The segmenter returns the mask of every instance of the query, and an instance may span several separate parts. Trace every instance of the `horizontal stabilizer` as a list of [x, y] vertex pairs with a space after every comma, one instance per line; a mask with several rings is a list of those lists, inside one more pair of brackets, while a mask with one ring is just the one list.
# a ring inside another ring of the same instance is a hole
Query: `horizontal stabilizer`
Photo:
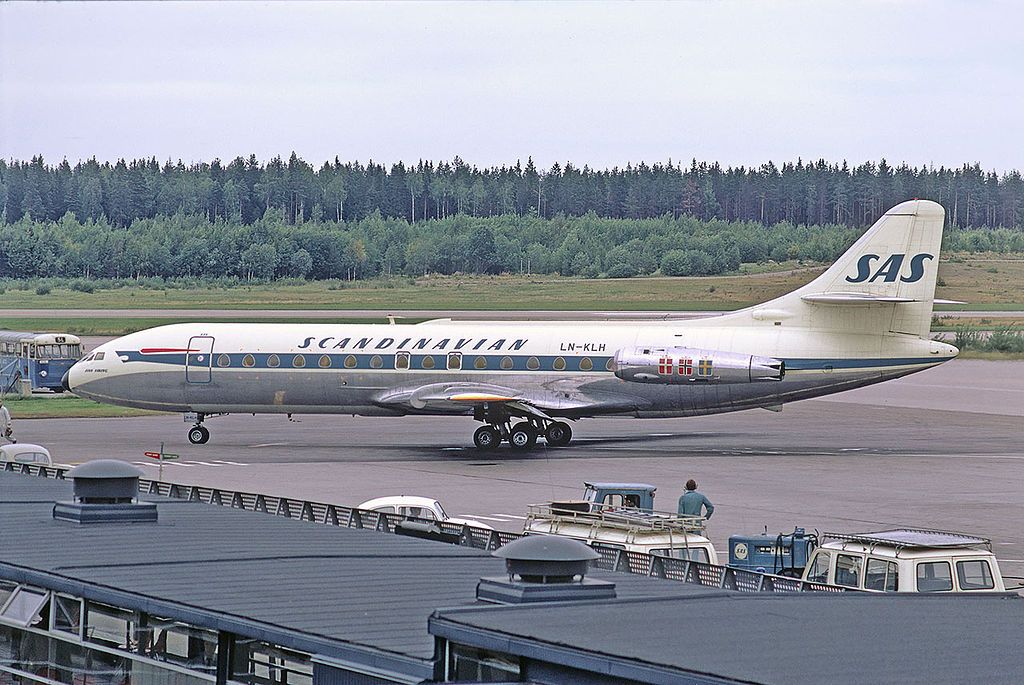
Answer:
[[960, 301], [944, 299], [933, 299], [934, 304], [948, 305], [952, 305], [967, 304], [967, 301]]
[[868, 293], [846, 292], [828, 292], [822, 293], [802, 295], [801, 300], [814, 304], [837, 305], [862, 305], [904, 303], [909, 303], [919, 301], [911, 298], [888, 295], [877, 295]]

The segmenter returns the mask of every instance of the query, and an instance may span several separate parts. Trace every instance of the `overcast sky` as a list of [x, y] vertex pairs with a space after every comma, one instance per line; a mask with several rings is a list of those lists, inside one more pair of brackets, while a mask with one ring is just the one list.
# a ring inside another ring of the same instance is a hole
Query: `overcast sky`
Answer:
[[971, 1], [811, 2], [547, 3], [54, 3], [0, 2], [0, 157], [26, 159], [40, 153], [49, 161], [149, 157], [190, 161], [255, 154], [262, 159], [295, 151], [313, 164], [329, 159], [393, 161], [460, 157], [485, 167], [533, 157], [541, 167], [565, 160], [601, 168], [632, 162], [701, 159], [733, 164], [816, 158], [954, 165], [978, 161], [987, 169], [1024, 169], [1024, 3]]

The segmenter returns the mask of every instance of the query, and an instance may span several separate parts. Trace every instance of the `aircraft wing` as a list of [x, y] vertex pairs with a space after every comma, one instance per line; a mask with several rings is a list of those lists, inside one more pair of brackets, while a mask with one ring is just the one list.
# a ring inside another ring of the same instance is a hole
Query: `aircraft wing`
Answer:
[[635, 398], [627, 396], [609, 396], [605, 393], [596, 396], [580, 391], [578, 385], [567, 386], [563, 383], [556, 383], [555, 387], [515, 388], [501, 385], [480, 383], [448, 382], [388, 389], [379, 394], [375, 400], [377, 404], [391, 408], [403, 408], [415, 411], [449, 411], [453, 413], [466, 413], [475, 407], [490, 404], [504, 404], [513, 414], [551, 420], [549, 412], [562, 415], [629, 409], [635, 407]]

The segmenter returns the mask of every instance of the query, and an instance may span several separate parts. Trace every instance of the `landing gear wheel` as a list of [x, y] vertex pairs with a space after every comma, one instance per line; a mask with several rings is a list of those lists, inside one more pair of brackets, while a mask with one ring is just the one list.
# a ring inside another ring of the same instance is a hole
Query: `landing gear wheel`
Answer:
[[549, 446], [558, 447], [567, 446], [571, 442], [572, 436], [572, 429], [566, 422], [554, 422], [548, 425], [545, 434], [546, 441]]
[[210, 438], [210, 434], [209, 430], [202, 426], [195, 426], [188, 431], [188, 438], [191, 444], [206, 444]]
[[513, 427], [509, 435], [508, 440], [512, 447], [519, 450], [524, 450], [532, 448], [536, 443], [538, 435], [536, 430], [529, 422], [521, 422]]
[[473, 438], [475, 446], [483, 450], [495, 449], [501, 442], [501, 435], [499, 431], [492, 426], [482, 426], [475, 431]]

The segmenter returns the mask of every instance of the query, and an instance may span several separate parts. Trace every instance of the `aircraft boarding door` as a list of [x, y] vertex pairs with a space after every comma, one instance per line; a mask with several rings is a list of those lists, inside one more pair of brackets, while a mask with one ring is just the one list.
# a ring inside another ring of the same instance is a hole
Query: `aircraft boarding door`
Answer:
[[188, 349], [186, 353], [186, 364], [185, 375], [187, 383], [196, 384], [209, 384], [212, 379], [212, 354], [214, 338], [209, 336], [195, 336], [189, 339]]

